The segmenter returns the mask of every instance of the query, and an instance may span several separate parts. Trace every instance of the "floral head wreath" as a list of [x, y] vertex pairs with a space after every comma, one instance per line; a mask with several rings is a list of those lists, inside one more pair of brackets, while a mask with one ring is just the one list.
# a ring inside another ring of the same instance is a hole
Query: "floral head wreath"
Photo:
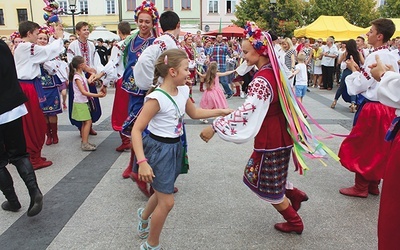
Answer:
[[246, 37], [258, 54], [265, 56], [267, 56], [268, 52], [268, 40], [264, 33], [261, 30], [254, 22], [247, 21], [247, 24], [246, 24], [244, 33]]
[[21, 38], [21, 36], [19, 32], [18, 31], [14, 31], [10, 36], [11, 43], [12, 42], [17, 38]]
[[40, 33], [48, 35], [50, 34], [50, 31], [48, 27], [44, 26], [43, 26], [39, 28], [39, 34], [42, 34]]
[[157, 9], [153, 3], [149, 1], [143, 1], [141, 5], [137, 7], [134, 11], [134, 19], [137, 23], [139, 15], [142, 13], [147, 13], [151, 16], [153, 21], [153, 25], [154, 25], [158, 24], [159, 18], [159, 14]]
[[184, 39], [186, 42], [187, 39], [192, 37], [192, 34], [189, 32], [188, 32], [184, 35]]

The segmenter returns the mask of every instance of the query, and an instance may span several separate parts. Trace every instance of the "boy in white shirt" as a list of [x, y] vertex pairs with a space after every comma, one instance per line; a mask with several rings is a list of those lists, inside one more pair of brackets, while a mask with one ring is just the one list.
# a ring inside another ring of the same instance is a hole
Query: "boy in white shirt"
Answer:
[[297, 58], [299, 64], [295, 65], [295, 69], [291, 76], [289, 77], [290, 79], [296, 76], [295, 89], [295, 94], [296, 96], [300, 101], [301, 102], [307, 91], [308, 76], [307, 75], [307, 67], [305, 63], [306, 56], [305, 53], [300, 52]]

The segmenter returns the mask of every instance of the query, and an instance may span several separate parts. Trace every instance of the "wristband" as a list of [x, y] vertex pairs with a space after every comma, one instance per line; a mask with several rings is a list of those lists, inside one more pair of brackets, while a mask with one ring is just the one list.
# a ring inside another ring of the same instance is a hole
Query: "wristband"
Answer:
[[137, 162], [138, 165], [144, 162], [147, 162], [149, 160], [146, 158], [143, 159], [138, 161]]
[[382, 79], [384, 76], [386, 72], [383, 72], [380, 77]]

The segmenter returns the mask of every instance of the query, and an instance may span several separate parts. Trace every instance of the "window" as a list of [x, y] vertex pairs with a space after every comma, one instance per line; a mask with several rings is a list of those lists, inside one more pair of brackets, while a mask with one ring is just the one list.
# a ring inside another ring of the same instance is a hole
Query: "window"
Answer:
[[219, 1], [217, 0], [209, 0], [209, 13], [218, 13], [218, 9]]
[[226, 5], [226, 13], [234, 13], [236, 10], [236, 0], [227, 0]]
[[21, 23], [19, 22], [27, 21], [28, 19], [27, 9], [17, 9], [18, 22]]
[[191, 10], [191, 0], [182, 0], [182, 10]]
[[127, 0], [127, 11], [134, 11], [136, 8], [136, 0]]
[[80, 0], [79, 3], [80, 10], [82, 13], [83, 14], [88, 14], [88, 1], [86, 0]]
[[114, 14], [116, 13], [115, 8], [115, 0], [106, 0], [107, 14]]
[[60, 8], [62, 8], [64, 12], [68, 11], [68, 8], [67, 1], [58, 1], [59, 3]]
[[173, 0], [164, 0], [164, 10], [173, 10]]
[[0, 9], [0, 25], [5, 25], [4, 20], [4, 16], [3, 9]]

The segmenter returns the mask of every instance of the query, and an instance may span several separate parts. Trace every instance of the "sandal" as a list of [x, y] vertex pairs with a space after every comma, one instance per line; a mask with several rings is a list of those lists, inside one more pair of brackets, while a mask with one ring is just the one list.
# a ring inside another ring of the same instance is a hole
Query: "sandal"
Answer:
[[331, 108], [334, 109], [337, 103], [337, 102], [335, 99], [331, 105]]
[[140, 250], [162, 250], [162, 247], [161, 249], [160, 245], [153, 247], [148, 244], [147, 241], [145, 242], [140, 246]]
[[[146, 239], [148, 236], [150, 228], [149, 222], [150, 218], [146, 220], [143, 220], [142, 218], [142, 214], [144, 210], [144, 208], [139, 208], [137, 211], [137, 216], [138, 214], [139, 221], [137, 229], [139, 238], [144, 239]], [[158, 249], [156, 248], [143, 248], [144, 249]], [[143, 227], [143, 224], [147, 224], [147, 226], [145, 227]], [[141, 248], [142, 249], [142, 246], [145, 244], [142, 244]]]

